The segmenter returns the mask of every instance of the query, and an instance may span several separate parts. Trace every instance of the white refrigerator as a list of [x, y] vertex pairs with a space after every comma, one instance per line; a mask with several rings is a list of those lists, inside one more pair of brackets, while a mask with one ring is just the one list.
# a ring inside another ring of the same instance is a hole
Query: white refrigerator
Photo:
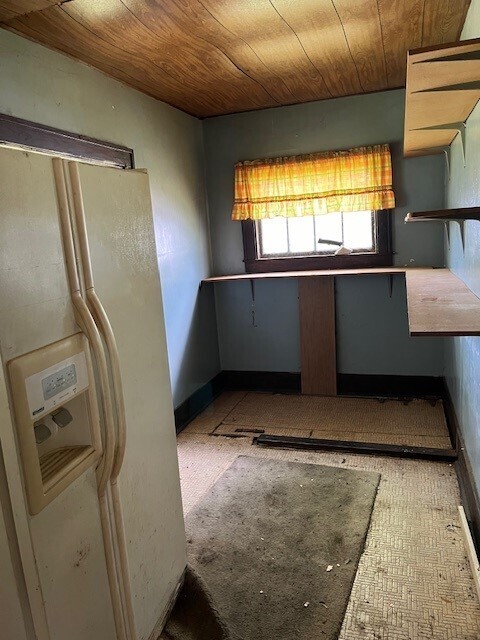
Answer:
[[0, 154], [0, 450], [0, 640], [150, 640], [157, 637], [181, 582], [186, 563], [185, 540], [165, 332], [148, 178], [144, 170], [123, 170], [62, 160], [34, 153], [2, 148]]

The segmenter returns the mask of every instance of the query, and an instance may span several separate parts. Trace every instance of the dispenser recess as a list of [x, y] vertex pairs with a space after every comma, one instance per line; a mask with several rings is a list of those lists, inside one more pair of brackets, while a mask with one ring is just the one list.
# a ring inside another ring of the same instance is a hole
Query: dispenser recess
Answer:
[[101, 444], [98, 407], [91, 358], [87, 339], [81, 332], [69, 337], [18, 357], [8, 363], [18, 442], [30, 514], [36, 515], [52, 500], [99, 459], [101, 452]]

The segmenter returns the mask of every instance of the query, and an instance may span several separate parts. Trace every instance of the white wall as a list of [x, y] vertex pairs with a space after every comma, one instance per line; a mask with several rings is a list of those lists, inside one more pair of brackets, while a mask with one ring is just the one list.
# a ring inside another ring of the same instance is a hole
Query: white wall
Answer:
[[201, 121], [142, 94], [77, 61], [0, 29], [0, 112], [80, 134], [113, 142], [133, 148], [137, 167], [147, 168], [150, 176], [158, 257], [161, 279], [172, 387], [175, 407], [219, 372], [219, 363], [213, 293], [209, 287], [198, 290], [199, 281], [210, 272], [210, 256], [204, 182], [203, 138]]

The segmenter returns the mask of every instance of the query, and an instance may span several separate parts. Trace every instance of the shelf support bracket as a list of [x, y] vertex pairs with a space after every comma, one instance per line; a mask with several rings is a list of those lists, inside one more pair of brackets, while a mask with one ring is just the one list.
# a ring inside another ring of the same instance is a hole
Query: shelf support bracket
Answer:
[[[464, 165], [465, 168], [466, 164], [466, 122], [460, 122], [446, 123], [443, 124], [417, 128], [411, 131], [423, 131], [446, 130], [450, 130], [457, 131], [460, 135]], [[447, 157], [448, 174], [450, 173], [449, 168], [449, 161]]]
[[450, 147], [448, 146], [443, 148], [443, 152], [445, 156], [446, 177], [445, 181], [447, 185], [450, 180]]
[[447, 245], [448, 248], [450, 248], [450, 232], [449, 221], [444, 221], [444, 227], [446, 235]]
[[254, 279], [250, 279], [251, 300], [252, 302], [251, 310], [252, 318], [252, 325], [253, 327], [257, 327], [256, 321], [255, 308], [255, 281]]
[[459, 227], [461, 242], [463, 252], [465, 249], [465, 220], [456, 220], [454, 221], [458, 223]]

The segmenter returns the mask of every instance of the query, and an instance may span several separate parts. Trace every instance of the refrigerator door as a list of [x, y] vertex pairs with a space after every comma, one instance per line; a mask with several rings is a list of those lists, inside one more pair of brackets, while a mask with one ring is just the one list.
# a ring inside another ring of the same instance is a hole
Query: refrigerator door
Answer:
[[[29, 607], [21, 566], [21, 561], [16, 538], [15, 525], [10, 496], [7, 490], [7, 483], [3, 449], [1, 445], [2, 440], [0, 435], [0, 577], [0, 621], [5, 638], [13, 638], [17, 640], [30, 640], [33, 636]], [[5, 384], [3, 378], [3, 373], [0, 369], [0, 422], [9, 423], [9, 410]]]
[[136, 629], [138, 640], [147, 640], [167, 609], [186, 565], [185, 540], [172, 401], [160, 283], [154, 235], [148, 175], [142, 171], [128, 171], [81, 164], [79, 169], [95, 288], [109, 318], [117, 342], [125, 403], [127, 430], [126, 454], [119, 481], [128, 550], [128, 560]]
[[[115, 640], [115, 633], [100, 524], [95, 469], [91, 467], [70, 485], [37, 515], [29, 516], [21, 486], [22, 471], [16, 444], [15, 423], [9, 417], [0, 421], [0, 441], [4, 453], [7, 479], [26, 584], [35, 627], [43, 630], [38, 637], [54, 640]], [[0, 148], [0, 349], [3, 368], [13, 358], [64, 338], [79, 331], [75, 321], [66, 278], [51, 158], [42, 155]], [[12, 583], [7, 589], [16, 589]]]

